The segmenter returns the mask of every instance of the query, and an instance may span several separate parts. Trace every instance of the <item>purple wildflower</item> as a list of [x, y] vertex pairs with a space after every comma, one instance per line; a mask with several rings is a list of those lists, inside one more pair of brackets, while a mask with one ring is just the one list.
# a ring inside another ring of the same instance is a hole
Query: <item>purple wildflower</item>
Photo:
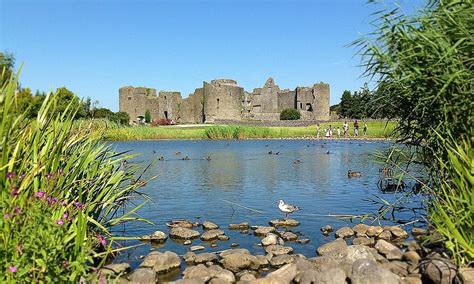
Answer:
[[61, 219], [58, 219], [56, 222], [56, 224], [62, 226], [64, 223], [65, 222]]
[[48, 198], [47, 196], [47, 201], [49, 205], [52, 205], [56, 203], [57, 201], [57, 199], [53, 197], [49, 196]]
[[21, 243], [20, 242], [17, 246], [17, 250], [20, 256], [21, 254], [22, 256], [22, 248], [23, 248]]
[[79, 201], [75, 201], [74, 204], [74, 205], [77, 209], [82, 210], [84, 209], [84, 204], [80, 203]]
[[17, 187], [13, 187], [11, 192], [10, 193], [11, 196], [17, 196], [19, 194], [18, 189]]
[[61, 176], [65, 176], [65, 174], [62, 168], [61, 168], [57, 170], [59, 171], [58, 172]]
[[68, 219], [69, 216], [68, 213], [64, 213], [63, 215], [63, 219]]
[[40, 192], [35, 193], [35, 197], [41, 199], [45, 196], [45, 192], [44, 191], [40, 191]]
[[21, 214], [21, 210], [19, 206], [16, 206], [14, 210], [16, 214], [19, 214], [17, 215]]
[[13, 273], [17, 272], [17, 267], [15, 266], [10, 266], [9, 269], [10, 272]]
[[7, 212], [5, 215], [4, 213], [4, 219], [6, 219], [6, 220], [10, 218], [10, 216]]
[[61, 205], [63, 206], [67, 206], [67, 202], [63, 199], [61, 201]]
[[15, 177], [15, 173], [13, 172], [7, 172], [6, 174], [6, 178], [9, 179], [11, 179]]
[[97, 236], [96, 236], [99, 241], [100, 244], [105, 247], [107, 244], [106, 238], [102, 235], [101, 234], [97, 234]]
[[25, 175], [24, 173], [21, 173], [19, 176], [20, 179], [24, 179]]
[[51, 179], [53, 176], [53, 174], [51, 173], [47, 173], [46, 176], [47, 179]]

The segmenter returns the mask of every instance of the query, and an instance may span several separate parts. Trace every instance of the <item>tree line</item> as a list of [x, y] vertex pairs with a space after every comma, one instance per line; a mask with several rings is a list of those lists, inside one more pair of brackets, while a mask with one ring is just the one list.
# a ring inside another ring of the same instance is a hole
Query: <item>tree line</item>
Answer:
[[[57, 98], [57, 104], [54, 115], [58, 115], [65, 112], [67, 108], [78, 109], [73, 119], [95, 119], [104, 118], [122, 125], [129, 125], [130, 116], [125, 112], [115, 112], [103, 107], [98, 107], [98, 101], [92, 102], [90, 98], [81, 99], [73, 92], [65, 87], [61, 87], [51, 94]], [[38, 90], [33, 94], [32, 90], [27, 87], [23, 87], [19, 83], [16, 93], [17, 99], [14, 108], [14, 112], [18, 114], [22, 113], [26, 113], [28, 118], [32, 119], [36, 117], [47, 95], [46, 93]], [[8, 53], [0, 52], [0, 85], [2, 85], [11, 78], [14, 71], [15, 59], [12, 53]]]

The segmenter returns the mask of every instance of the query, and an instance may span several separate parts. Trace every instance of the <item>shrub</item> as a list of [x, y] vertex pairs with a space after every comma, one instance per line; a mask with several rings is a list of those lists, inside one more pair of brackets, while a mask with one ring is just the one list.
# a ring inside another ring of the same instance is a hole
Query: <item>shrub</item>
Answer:
[[114, 152], [95, 135], [91, 135], [90, 123], [78, 124], [73, 120], [78, 109], [69, 104], [61, 113], [57, 114], [56, 103], [57, 96], [47, 95], [34, 121], [26, 118], [27, 112], [17, 114], [12, 111], [16, 98], [17, 80], [12, 78], [0, 88], [0, 116], [2, 120], [0, 131], [0, 147], [1, 151], [0, 168], [0, 282], [36, 283], [41, 282], [78, 282], [79, 278], [86, 275], [94, 263], [100, 265], [113, 250], [114, 237], [109, 229], [116, 224], [134, 219], [133, 210], [124, 215], [120, 215], [118, 210], [131, 198], [138, 194], [136, 190], [139, 184], [130, 182], [137, 170], [129, 166], [124, 166], [122, 162], [126, 157]]
[[300, 119], [301, 115], [299, 111], [295, 109], [284, 109], [280, 114], [280, 120], [296, 120]]

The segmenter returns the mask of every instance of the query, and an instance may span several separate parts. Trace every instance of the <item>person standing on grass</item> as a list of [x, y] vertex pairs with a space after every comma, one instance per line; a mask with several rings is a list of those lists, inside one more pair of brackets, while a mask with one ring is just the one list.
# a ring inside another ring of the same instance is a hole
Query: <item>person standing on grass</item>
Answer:
[[329, 138], [332, 138], [333, 132], [332, 126], [330, 124], [329, 126]]
[[341, 132], [340, 127], [337, 127], [337, 137], [340, 138], [340, 136]]
[[358, 136], [359, 124], [357, 120], [355, 120], [354, 125], [354, 136], [356, 137]]
[[316, 126], [317, 137], [319, 140], [320, 136], [320, 125], [318, 122]]
[[363, 135], [366, 136], [367, 132], [367, 124], [364, 120], [363, 133]]
[[343, 125], [344, 137], [347, 138], [349, 126], [346, 120]]

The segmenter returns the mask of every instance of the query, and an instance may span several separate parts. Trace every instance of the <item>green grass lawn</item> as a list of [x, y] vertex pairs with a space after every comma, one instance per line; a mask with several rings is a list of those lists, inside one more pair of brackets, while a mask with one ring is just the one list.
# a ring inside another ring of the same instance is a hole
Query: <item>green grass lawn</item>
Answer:
[[[250, 126], [243, 126], [209, 125], [204, 126], [189, 127], [169, 126], [152, 127], [148, 126], [120, 127], [114, 127], [102, 129], [105, 139], [114, 141], [131, 140], [162, 139], [256, 139], [289, 138], [314, 138], [316, 135], [316, 126], [298, 127], [272, 127]], [[388, 138], [395, 127], [396, 122], [376, 121], [371, 121], [367, 123], [368, 125], [367, 136], [363, 137], [361, 127], [359, 133], [359, 138], [374, 139], [379, 139]], [[324, 138], [324, 129], [331, 125], [333, 128], [340, 127], [342, 136], [342, 122], [327, 122], [321, 124], [321, 138]], [[353, 139], [353, 131], [352, 124], [350, 124], [349, 135]], [[337, 132], [333, 130], [333, 137], [336, 137]]]

